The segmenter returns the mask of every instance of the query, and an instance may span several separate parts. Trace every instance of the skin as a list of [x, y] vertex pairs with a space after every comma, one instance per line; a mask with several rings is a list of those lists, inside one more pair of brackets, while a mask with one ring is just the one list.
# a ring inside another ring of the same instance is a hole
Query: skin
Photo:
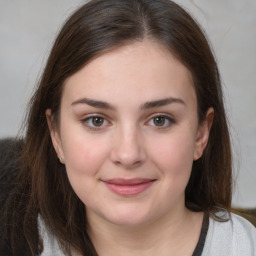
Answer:
[[[209, 109], [204, 122], [198, 124], [197, 101], [191, 74], [187, 68], [169, 52], [156, 42], [145, 40], [112, 50], [94, 59], [80, 70], [66, 80], [61, 101], [60, 122], [57, 128], [50, 110], [45, 111], [54, 147], [63, 164], [65, 164], [69, 180], [76, 194], [86, 206], [86, 212], [89, 225], [88, 231], [99, 255], [173, 255], [191, 255], [198, 241], [202, 222], [203, 214], [189, 211], [185, 206], [184, 192], [190, 176], [193, 161], [200, 158], [207, 143], [213, 116], [213, 109]], [[152, 180], [152, 184], [146, 189], [135, 195], [119, 195], [110, 190], [104, 181], [117, 178], [126, 179], [140, 178]], [[160, 107], [159, 100], [169, 99]], [[157, 100], [159, 104], [148, 104]], [[95, 101], [102, 103], [96, 106]]]

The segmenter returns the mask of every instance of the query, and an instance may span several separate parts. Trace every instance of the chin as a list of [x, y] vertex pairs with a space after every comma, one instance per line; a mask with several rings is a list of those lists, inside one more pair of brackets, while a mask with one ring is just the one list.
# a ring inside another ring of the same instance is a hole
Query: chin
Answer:
[[151, 222], [154, 218], [155, 217], [151, 215], [149, 209], [148, 211], [144, 208], [145, 209], [140, 209], [140, 207], [121, 207], [119, 208], [114, 210], [110, 213], [105, 215], [105, 219], [112, 223], [112, 224], [129, 227], [133, 227], [142, 225]]
[[117, 218], [112, 218], [108, 220], [110, 222], [115, 225], [126, 227], [136, 227], [140, 226], [149, 222], [150, 220], [146, 218], [140, 218], [133, 216], [132, 219], [129, 215], [129, 217], [124, 216], [120, 217], [120, 216]]

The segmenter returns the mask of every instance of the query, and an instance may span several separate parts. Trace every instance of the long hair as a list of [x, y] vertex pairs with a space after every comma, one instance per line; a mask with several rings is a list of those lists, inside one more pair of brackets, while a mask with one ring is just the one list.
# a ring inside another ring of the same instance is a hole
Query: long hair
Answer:
[[117, 47], [145, 39], [156, 41], [167, 49], [179, 59], [191, 72], [197, 97], [199, 123], [205, 119], [206, 112], [209, 107], [214, 107], [214, 118], [207, 146], [202, 157], [193, 163], [191, 176], [185, 192], [185, 206], [193, 211], [204, 211], [214, 215], [219, 208], [223, 208], [229, 211], [231, 204], [231, 154], [229, 136], [218, 69], [213, 54], [205, 37], [199, 26], [186, 11], [170, 0], [92, 0], [81, 7], [69, 18], [62, 28], [53, 46], [37, 89], [30, 102], [29, 110], [26, 121], [27, 127], [21, 158], [21, 169], [19, 177], [19, 185], [9, 203], [9, 207], [5, 214], [12, 224], [12, 228], [8, 228], [7, 232], [11, 239], [12, 249], [15, 255], [19, 255], [21, 246], [19, 240], [18, 228], [24, 235], [24, 239], [33, 255], [43, 250], [36, 227], [38, 213], [59, 242], [63, 250], [67, 255], [71, 255], [71, 251], [75, 250], [84, 255], [97, 255], [86, 231], [86, 224], [85, 206], [75, 194], [68, 180], [65, 168], [59, 163], [51, 141], [45, 114], [45, 109], [51, 109], [57, 125], [63, 88], [65, 80], [79, 70], [95, 57]]

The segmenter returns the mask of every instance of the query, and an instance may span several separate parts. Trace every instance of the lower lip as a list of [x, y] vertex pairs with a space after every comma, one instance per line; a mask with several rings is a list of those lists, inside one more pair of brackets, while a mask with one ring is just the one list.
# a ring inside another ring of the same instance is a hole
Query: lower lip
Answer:
[[149, 188], [153, 183], [155, 181], [149, 181], [151, 182], [141, 183], [140, 184], [124, 185], [114, 184], [105, 182], [106, 186], [113, 192], [118, 195], [123, 196], [134, 196], [139, 194], [143, 192]]

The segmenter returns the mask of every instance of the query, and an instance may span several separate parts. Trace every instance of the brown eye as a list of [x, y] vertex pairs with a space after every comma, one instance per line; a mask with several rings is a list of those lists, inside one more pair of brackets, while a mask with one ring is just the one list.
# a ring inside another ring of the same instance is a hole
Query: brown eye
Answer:
[[100, 117], [93, 117], [92, 120], [92, 124], [95, 126], [100, 126], [104, 123], [104, 119]]
[[98, 116], [92, 116], [85, 118], [86, 119], [81, 120], [82, 124], [89, 128], [90, 129], [101, 129], [109, 125], [110, 124], [104, 117]]
[[153, 121], [156, 126], [164, 126], [167, 120], [166, 119], [164, 116], [158, 116], [154, 118]]
[[166, 115], [158, 115], [153, 117], [147, 122], [147, 125], [154, 126], [152, 127], [164, 128], [168, 128], [173, 124], [176, 122], [170, 117]]

